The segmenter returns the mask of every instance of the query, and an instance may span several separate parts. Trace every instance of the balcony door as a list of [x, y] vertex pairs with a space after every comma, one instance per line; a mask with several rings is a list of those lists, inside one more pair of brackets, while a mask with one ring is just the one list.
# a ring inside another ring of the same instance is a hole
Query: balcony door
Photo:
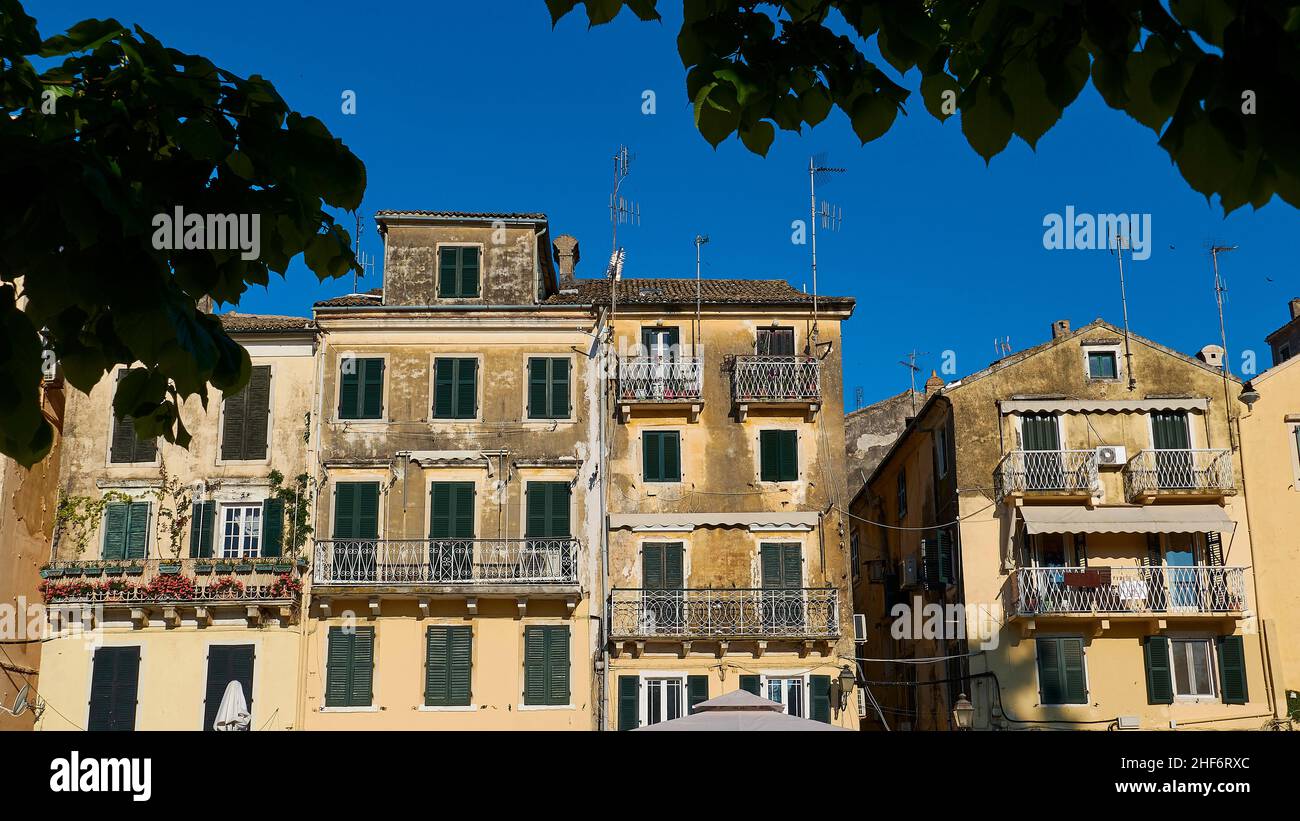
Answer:
[[803, 597], [803, 564], [802, 545], [795, 543], [763, 543], [760, 547], [760, 559], [763, 594], [763, 627], [777, 631], [801, 628], [805, 622], [805, 605]]
[[684, 626], [683, 602], [684, 598], [684, 545], [679, 542], [669, 543], [645, 543], [642, 548], [643, 566], [642, 584], [644, 589], [646, 626], [656, 633], [679, 633]]
[[569, 482], [541, 481], [526, 483], [525, 549], [521, 559], [520, 575], [522, 580], [549, 581], [560, 581], [571, 577], [573, 558], [570, 554], [571, 526], [571, 490]]
[[474, 482], [433, 482], [430, 487], [429, 554], [428, 580], [434, 582], [455, 582], [468, 580], [472, 577], [474, 565], [474, 509], [475, 487]]
[[1024, 452], [1025, 490], [1038, 491], [1063, 490], [1065, 486], [1064, 468], [1062, 462], [1058, 416], [1054, 414], [1042, 413], [1030, 413], [1021, 418], [1021, 439]]
[[1151, 419], [1153, 444], [1158, 486], [1162, 489], [1185, 489], [1193, 487], [1194, 467], [1190, 450], [1190, 431], [1186, 411], [1153, 412]]
[[680, 336], [679, 329], [674, 326], [656, 326], [641, 328], [641, 343], [647, 358], [656, 361], [667, 362], [676, 360], [678, 355], [680, 343]]
[[1173, 533], [1165, 535], [1164, 557], [1171, 610], [1199, 610], [1198, 605], [1201, 599], [1201, 579], [1198, 569], [1197, 552], [1193, 533]]
[[795, 356], [795, 349], [794, 328], [765, 328], [757, 330], [756, 341], [756, 354], [760, 356]]
[[332, 571], [334, 581], [341, 582], [376, 581], [376, 562], [378, 531], [379, 482], [340, 482], [335, 485], [332, 534], [333, 542]]

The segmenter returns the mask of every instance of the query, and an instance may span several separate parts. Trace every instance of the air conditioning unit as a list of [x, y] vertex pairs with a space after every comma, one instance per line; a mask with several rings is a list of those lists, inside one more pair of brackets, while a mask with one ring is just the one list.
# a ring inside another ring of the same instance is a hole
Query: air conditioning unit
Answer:
[[907, 589], [916, 587], [919, 583], [918, 572], [918, 561], [916, 557], [908, 557], [899, 562], [899, 585], [901, 589]]
[[1140, 717], [1131, 715], [1123, 715], [1117, 717], [1117, 726], [1119, 730], [1136, 730], [1140, 729]]
[[866, 615], [862, 614], [854, 614], [853, 619], [854, 639], [856, 643], [866, 643], [868, 640]]
[[1125, 446], [1107, 445], [1097, 446], [1096, 451], [1095, 450], [1099, 466], [1121, 466], [1127, 463], [1127, 455]]
[[865, 689], [860, 686], [856, 690], [857, 714], [859, 718], [865, 718], [868, 714], [868, 707]]

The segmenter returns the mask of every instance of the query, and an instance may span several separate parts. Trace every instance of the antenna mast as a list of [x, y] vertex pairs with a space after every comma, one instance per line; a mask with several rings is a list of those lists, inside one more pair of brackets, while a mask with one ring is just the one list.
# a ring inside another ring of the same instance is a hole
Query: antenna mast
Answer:
[[362, 222], [362, 216], [358, 213], [356, 217], [356, 234], [354, 240], [354, 255], [361, 270], [353, 269], [353, 294], [358, 293], [358, 277], [365, 278], [367, 269], [373, 272], [374, 266], [374, 259], [363, 254], [361, 250]]
[[695, 322], [692, 335], [692, 356], [699, 356], [697, 345], [697, 337], [702, 336], [701, 317], [701, 246], [710, 241], [708, 235], [697, 235], [694, 240], [696, 255], [696, 291]]
[[[811, 239], [811, 270], [813, 289], [813, 324], [810, 339], [810, 353], [817, 342], [819, 305], [816, 252], [818, 209], [816, 193], [816, 183], [819, 178], [825, 179], [831, 174], [845, 173], [845, 168], [831, 167], [826, 164], [826, 154], [810, 156], [809, 165]], [[842, 220], [842, 210], [824, 201], [821, 204], [821, 216], [823, 227], [836, 232]]]
[[617, 242], [618, 226], [622, 223], [640, 225], [640, 210], [639, 205], [620, 196], [619, 192], [622, 184], [629, 175], [631, 162], [634, 158], [625, 145], [620, 145], [613, 159], [613, 184], [609, 202], [612, 233], [612, 247], [610, 265], [606, 275], [611, 279], [611, 321], [616, 311], [617, 299], [617, 283], [621, 276], [624, 253]]
[[899, 364], [909, 369], [910, 383], [910, 390], [909, 397], [913, 416], [916, 412], [916, 407], [915, 400], [916, 396], [915, 385], [915, 375], [920, 370], [916, 363], [917, 359], [922, 356], [928, 355], [928, 352], [919, 352], [914, 349], [907, 354], [907, 361], [900, 361]]
[[1133, 391], [1136, 387], [1136, 381], [1132, 365], [1132, 357], [1130, 343], [1130, 336], [1126, 292], [1126, 285], [1123, 267], [1123, 252], [1128, 246], [1127, 236], [1122, 235], [1116, 238], [1116, 249], [1118, 260], [1124, 328], [1124, 335], [1126, 366], [1128, 371], [1128, 390]]
[[1226, 340], [1226, 328], [1223, 305], [1224, 297], [1227, 291], [1226, 284], [1220, 276], [1218, 264], [1218, 254], [1231, 252], [1237, 250], [1238, 246], [1216, 246], [1210, 248], [1214, 272], [1214, 283], [1221, 335], [1221, 342], [1223, 349], [1221, 368], [1223, 382], [1225, 406], [1225, 415], [1230, 407], [1228, 379], [1230, 374], [1228, 350]]

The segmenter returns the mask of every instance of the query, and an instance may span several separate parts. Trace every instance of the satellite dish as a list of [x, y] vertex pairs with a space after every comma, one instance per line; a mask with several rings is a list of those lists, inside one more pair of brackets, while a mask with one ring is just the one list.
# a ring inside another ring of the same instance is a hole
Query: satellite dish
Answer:
[[14, 717], [20, 716], [30, 707], [29, 703], [30, 685], [24, 684], [20, 689], [15, 699], [14, 705], [10, 711]]

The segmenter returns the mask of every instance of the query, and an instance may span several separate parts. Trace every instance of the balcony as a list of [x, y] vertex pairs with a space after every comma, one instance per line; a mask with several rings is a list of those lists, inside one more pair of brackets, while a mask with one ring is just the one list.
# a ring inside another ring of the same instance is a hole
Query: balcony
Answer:
[[619, 363], [617, 406], [624, 421], [631, 415], [633, 408], [686, 410], [694, 420], [703, 405], [703, 360], [699, 357], [672, 359], [653, 357], [621, 357]]
[[1196, 450], [1143, 450], [1133, 457], [1123, 471], [1126, 496], [1129, 501], [1140, 501], [1162, 496], [1176, 496], [1216, 498], [1235, 493], [1231, 451], [1220, 449], [1200, 449]]
[[747, 355], [736, 357], [732, 377], [733, 400], [738, 409], [739, 418], [743, 420], [750, 407], [795, 407], [804, 409], [811, 420], [822, 402], [821, 362], [814, 356], [778, 356]]
[[840, 636], [839, 602], [835, 588], [749, 589], [702, 588], [669, 590], [616, 589], [611, 592], [609, 608], [610, 636], [617, 642], [716, 640], [792, 640], [797, 641], [832, 640]]
[[1104, 567], [1022, 568], [1012, 572], [1010, 589], [1013, 615], [1022, 617], [1065, 616], [1150, 617], [1212, 615], [1238, 618], [1247, 608], [1244, 568], [1216, 566], [1158, 567], [1129, 566], [1125, 567]]
[[160, 614], [166, 624], [176, 626], [191, 610], [198, 621], [209, 622], [213, 609], [239, 608], [252, 623], [258, 623], [269, 613], [277, 613], [283, 624], [295, 614], [302, 589], [299, 566], [287, 558], [187, 558], [179, 559], [144, 559], [117, 561], [55, 561], [42, 569], [41, 594], [52, 610], [94, 606], [109, 610], [128, 610], [135, 627], [146, 627], [151, 616]]
[[576, 605], [578, 540], [573, 538], [537, 539], [475, 539], [441, 540], [422, 539], [378, 540], [337, 539], [316, 541], [312, 590], [341, 595], [350, 592], [365, 595], [381, 593], [471, 597], [494, 594], [517, 596], [557, 594]]
[[1095, 450], [1014, 450], [1004, 456], [994, 472], [995, 497], [1000, 502], [1007, 498], [1039, 495], [1089, 498], [1101, 492], [1098, 474], [1098, 462]]

